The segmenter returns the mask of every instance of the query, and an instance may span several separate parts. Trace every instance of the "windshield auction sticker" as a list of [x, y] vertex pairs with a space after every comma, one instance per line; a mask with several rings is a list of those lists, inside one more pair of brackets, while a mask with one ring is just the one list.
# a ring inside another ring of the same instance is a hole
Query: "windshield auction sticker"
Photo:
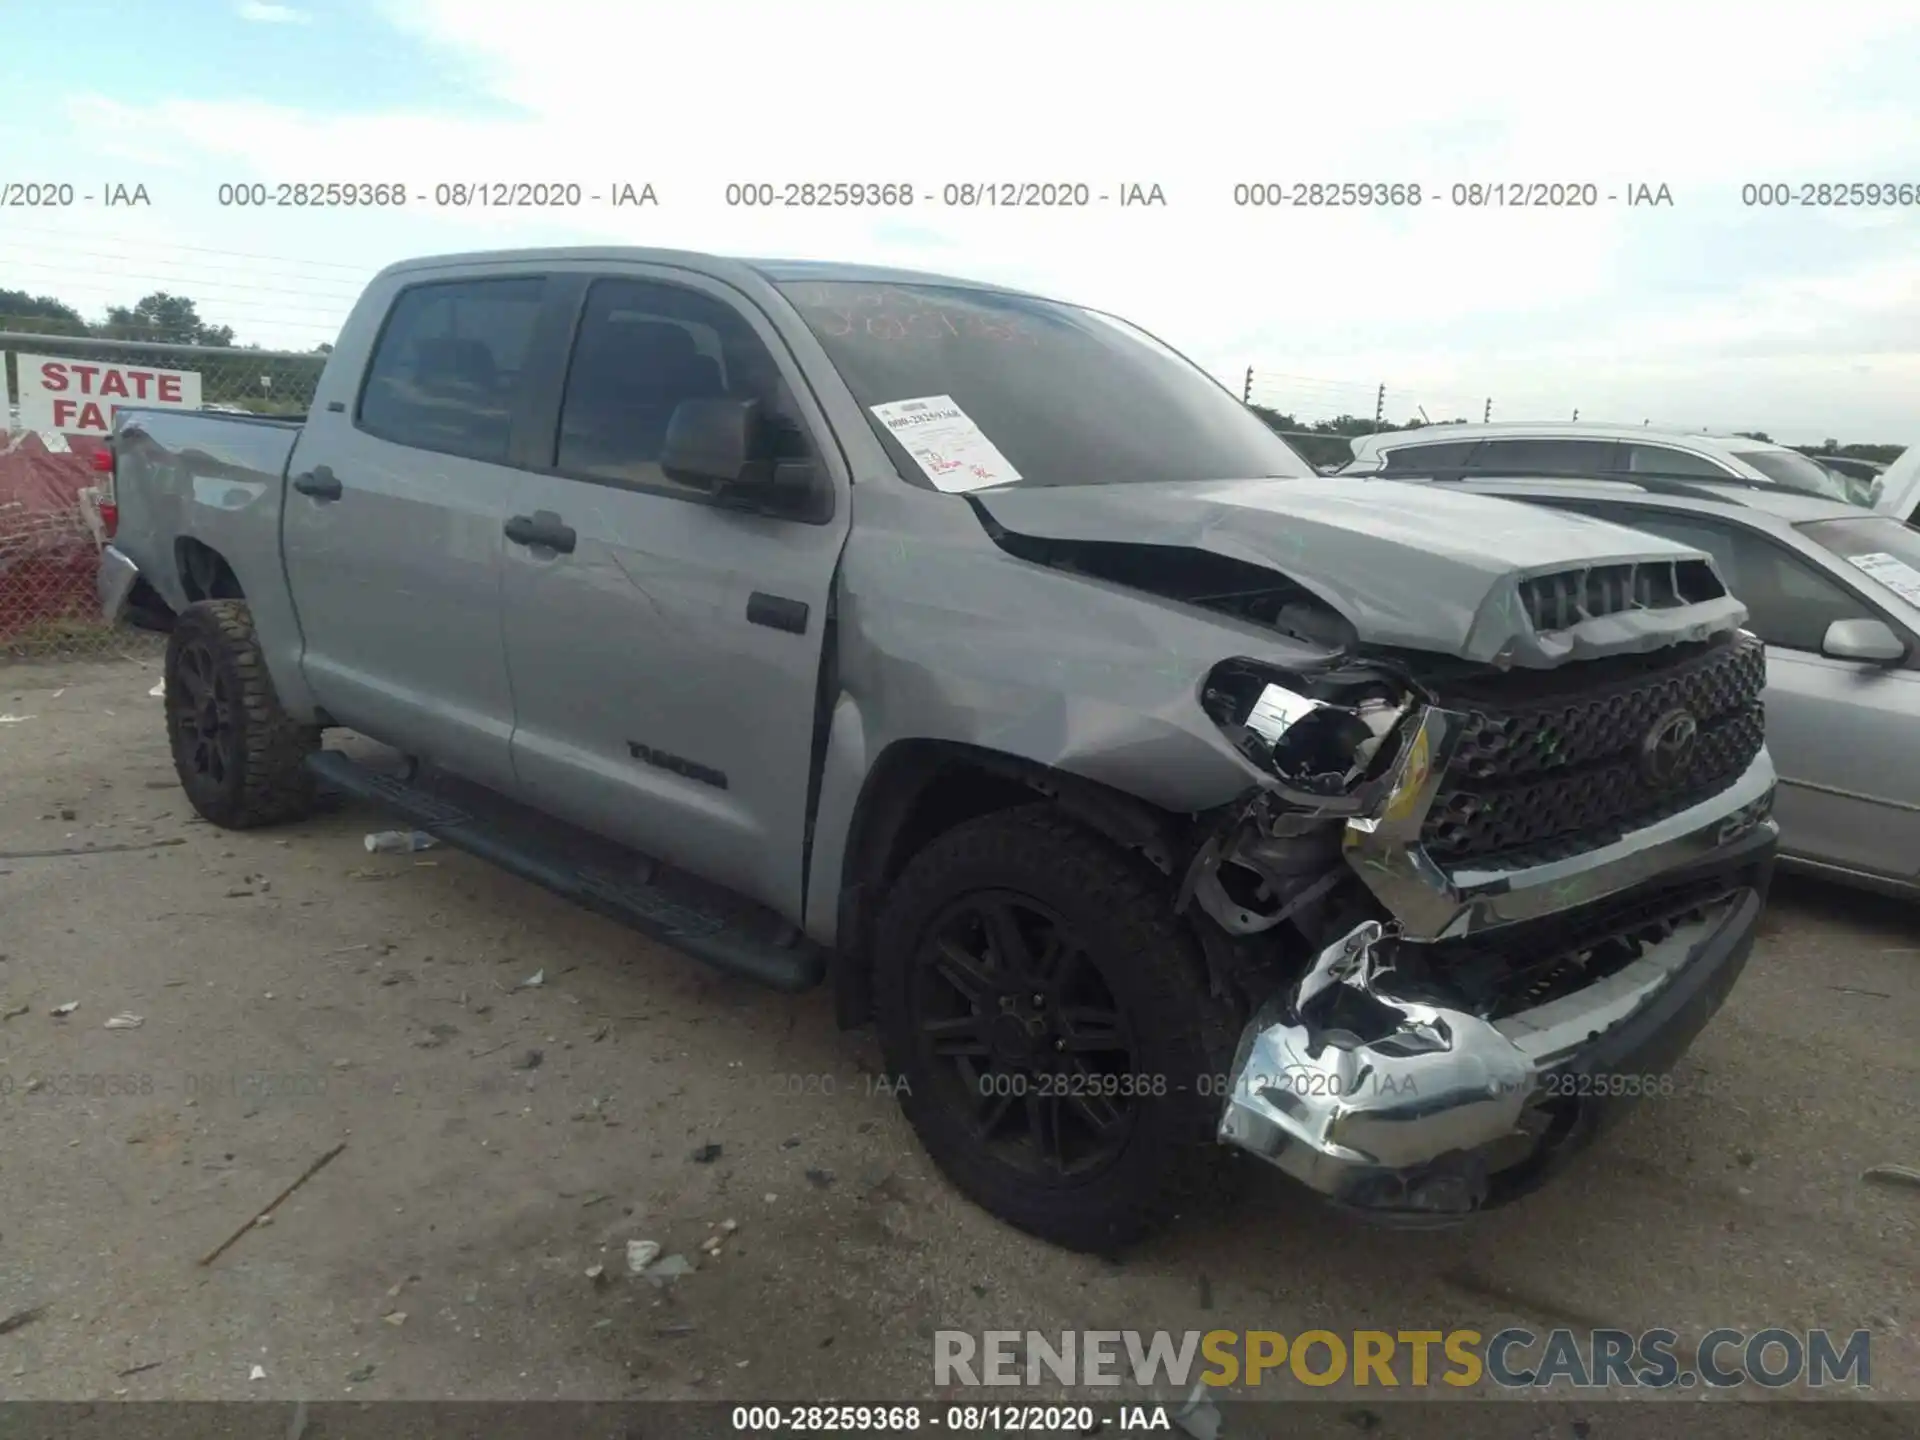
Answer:
[[966, 413], [948, 396], [942, 395], [873, 405], [872, 412], [908, 452], [937, 489], [947, 492], [966, 492], [1021, 480], [1020, 474]]
[[1848, 557], [1851, 563], [1910, 603], [1920, 607], [1920, 572], [1891, 554], [1880, 552], [1872, 552]]

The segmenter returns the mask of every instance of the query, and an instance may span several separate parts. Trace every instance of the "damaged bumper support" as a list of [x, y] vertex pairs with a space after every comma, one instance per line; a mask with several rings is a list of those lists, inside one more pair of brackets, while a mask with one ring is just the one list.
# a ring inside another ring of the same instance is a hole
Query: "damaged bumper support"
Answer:
[[1299, 985], [1257, 1015], [1241, 1037], [1219, 1139], [1258, 1155], [1325, 1196], [1382, 1218], [1436, 1222], [1514, 1199], [1544, 1180], [1634, 1098], [1659, 1091], [1658, 1082], [1719, 1007], [1747, 960], [1770, 877], [1777, 828], [1764, 819], [1676, 879], [1705, 884], [1715, 894], [1619, 968], [1581, 989], [1492, 1020], [1395, 990], [1394, 956], [1409, 941], [1370, 921], [1325, 950]]

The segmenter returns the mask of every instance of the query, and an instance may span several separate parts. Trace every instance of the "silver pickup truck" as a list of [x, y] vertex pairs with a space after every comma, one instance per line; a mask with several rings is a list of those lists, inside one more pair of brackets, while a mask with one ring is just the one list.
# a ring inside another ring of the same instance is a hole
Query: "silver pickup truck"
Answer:
[[[301, 818], [325, 791], [369, 798], [429, 832], [733, 973], [794, 990], [827, 981], [844, 1025], [875, 1024], [907, 1117], [952, 1183], [1005, 1220], [1065, 1246], [1111, 1252], [1221, 1192], [1251, 1152], [1350, 1210], [1411, 1224], [1464, 1216], [1537, 1186], [1633, 1097], [1654, 1094], [1748, 958], [1775, 852], [1760, 646], [1703, 553], [1625, 529], [1485, 497], [1317, 475], [1249, 410], [1180, 354], [1112, 315], [980, 283], [846, 265], [738, 261], [670, 251], [574, 248], [413, 260], [380, 273], [345, 324], [303, 423], [122, 410], [113, 441], [117, 535], [100, 572], [104, 606], [171, 613], [164, 715], [181, 784], [206, 819], [234, 829]], [[391, 764], [322, 747], [333, 726], [380, 741]]]

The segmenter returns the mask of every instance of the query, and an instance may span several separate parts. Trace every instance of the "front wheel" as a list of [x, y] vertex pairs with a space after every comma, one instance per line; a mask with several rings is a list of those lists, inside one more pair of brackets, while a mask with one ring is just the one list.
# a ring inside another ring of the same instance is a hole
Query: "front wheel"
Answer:
[[1230, 1057], [1235, 1037], [1230, 1010], [1207, 995], [1204, 964], [1149, 871], [1046, 805], [990, 814], [943, 834], [910, 862], [892, 890], [877, 925], [875, 995], [881, 1042], [906, 1115], [933, 1159], [957, 1187], [996, 1216], [1069, 1249], [1110, 1253], [1165, 1226], [1180, 1213], [1220, 1194], [1231, 1155], [1214, 1140], [1221, 1102], [1207, 1081]]
[[170, 633], [165, 666], [165, 709], [168, 737], [176, 771], [191, 804], [202, 817], [223, 828], [242, 829], [302, 818], [314, 807], [314, 785], [305, 758], [319, 747], [320, 730], [299, 724], [285, 713], [274, 689], [244, 600], [210, 600], [191, 604], [179, 616]]

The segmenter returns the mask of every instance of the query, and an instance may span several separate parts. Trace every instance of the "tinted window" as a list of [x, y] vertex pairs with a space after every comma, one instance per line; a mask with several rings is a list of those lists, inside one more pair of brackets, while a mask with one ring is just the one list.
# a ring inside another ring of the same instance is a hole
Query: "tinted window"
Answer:
[[[1266, 477], [1306, 477], [1315, 473], [1286, 442], [1206, 373], [1137, 328], [1100, 313], [1031, 297], [940, 285], [789, 281], [781, 286], [863, 407], [948, 396], [1029, 487]], [[912, 484], [932, 487], [921, 468], [876, 419], [869, 417], [902, 476]]]
[[726, 304], [704, 293], [648, 282], [605, 279], [589, 289], [568, 373], [554, 464], [563, 472], [639, 485], [681, 488], [665, 477], [658, 464], [673, 411], [685, 400], [721, 397], [760, 400], [767, 456], [798, 459], [809, 453], [795, 407], [773, 359], [744, 317]]
[[1481, 442], [1469, 440], [1397, 447], [1385, 454], [1384, 472], [1392, 474], [1413, 474], [1456, 469], [1466, 464], [1469, 457]]
[[1750, 610], [1749, 627], [1768, 644], [1817, 653], [1821, 650], [1828, 627], [1837, 619], [1880, 618], [1860, 601], [1789, 550], [1743, 528], [1657, 514], [1615, 517], [1627, 523], [1710, 552], [1728, 589]]
[[1471, 468], [1475, 474], [1606, 476], [1614, 470], [1616, 443], [1608, 440], [1517, 439], [1488, 441], [1473, 458]]
[[[1876, 516], [1804, 523], [1799, 530], [1827, 550], [1852, 563], [1856, 557], [1868, 557], [1866, 568], [1897, 592], [1919, 607], [1914, 588], [1920, 587], [1920, 532], [1890, 517]], [[1912, 573], [1908, 575], [1895, 568], [1888, 574], [1888, 559]]]
[[526, 278], [426, 284], [403, 291], [392, 309], [368, 369], [357, 417], [362, 429], [401, 444], [495, 462], [506, 460], [520, 373], [545, 289], [544, 279]]
[[1733, 474], [1728, 468], [1707, 457], [1673, 447], [1627, 442], [1620, 447], [1620, 467], [1624, 472], [1682, 477], [1730, 478]]

